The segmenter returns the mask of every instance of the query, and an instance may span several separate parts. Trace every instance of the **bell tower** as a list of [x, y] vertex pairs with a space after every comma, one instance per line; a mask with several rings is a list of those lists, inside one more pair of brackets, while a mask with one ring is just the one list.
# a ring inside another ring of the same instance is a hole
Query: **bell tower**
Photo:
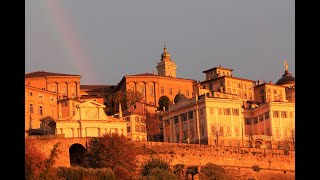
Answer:
[[167, 52], [166, 45], [164, 45], [164, 49], [162, 54], [161, 56], [161, 60], [156, 67], [158, 71], [158, 75], [161, 76], [176, 77], [176, 63], [172, 61], [171, 57], [170, 59], [170, 54]]

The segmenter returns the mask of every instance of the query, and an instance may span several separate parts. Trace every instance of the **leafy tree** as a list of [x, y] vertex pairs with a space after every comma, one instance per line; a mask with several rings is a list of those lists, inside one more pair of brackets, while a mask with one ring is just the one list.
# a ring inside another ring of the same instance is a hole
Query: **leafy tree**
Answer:
[[187, 168], [186, 171], [186, 179], [188, 179], [189, 175], [190, 174], [192, 178], [192, 180], [194, 180], [194, 176], [199, 173], [198, 168], [197, 166], [191, 166]]
[[178, 178], [181, 179], [182, 179], [183, 176], [184, 178], [184, 164], [177, 164], [173, 166], [174, 170], [174, 174], [177, 175]]
[[140, 92], [129, 90], [127, 90], [126, 93], [126, 101], [128, 105], [129, 106], [130, 106], [138, 102], [142, 102], [143, 98], [143, 96]]
[[201, 168], [200, 175], [200, 179], [207, 180], [230, 180], [232, 179], [227, 170], [226, 170], [222, 167], [214, 164], [212, 163], [207, 163], [206, 165]]
[[174, 103], [177, 103], [186, 99], [188, 98], [183, 94], [182, 95], [179, 91], [178, 95], [177, 93], [174, 99]]
[[160, 134], [160, 127], [161, 123], [159, 118], [155, 113], [151, 113], [147, 111], [146, 114], [146, 126], [147, 136], [149, 137], [148, 139], [152, 141], [154, 136]]
[[170, 168], [168, 167], [170, 167], [169, 163], [162, 159], [152, 157], [152, 158], [148, 160], [145, 164], [142, 165], [141, 171], [141, 175], [143, 176], [147, 176], [151, 174], [151, 170], [157, 168], [164, 170], [170, 170]]
[[171, 102], [168, 96], [161, 96], [158, 101], [159, 108], [160, 112], [161, 110], [162, 112], [165, 107], [165, 111], [168, 110], [169, 106], [171, 103]]
[[134, 91], [130, 90], [125, 91], [123, 90], [119, 90], [121, 91], [117, 91], [114, 95], [109, 95], [107, 98], [107, 103], [104, 105], [106, 105], [108, 110], [107, 111], [109, 115], [111, 115], [118, 111], [119, 105], [120, 103], [123, 110], [132, 105], [138, 102], [142, 102], [143, 98], [143, 95], [139, 92]]
[[26, 140], [25, 143], [25, 179], [29, 180], [34, 179], [54, 179], [54, 175], [53, 168], [52, 168], [59, 153], [61, 152], [59, 148], [60, 144], [60, 143], [55, 144], [48, 158], [45, 158], [44, 154], [38, 150], [36, 146], [30, 141]]
[[34, 144], [27, 140], [25, 142], [25, 179], [28, 180], [35, 179], [39, 177], [41, 172], [44, 168], [45, 167], [44, 165], [45, 157], [43, 153], [38, 150]]
[[136, 170], [137, 166], [136, 155], [137, 157], [137, 147], [124, 136], [115, 133], [111, 134], [105, 134], [101, 137], [95, 137], [91, 139], [88, 144], [88, 151], [86, 155], [88, 164], [89, 167], [94, 168], [106, 168], [110, 167], [115, 172], [117, 176], [121, 175], [121, 179], [127, 179], [124, 177], [131, 177]]

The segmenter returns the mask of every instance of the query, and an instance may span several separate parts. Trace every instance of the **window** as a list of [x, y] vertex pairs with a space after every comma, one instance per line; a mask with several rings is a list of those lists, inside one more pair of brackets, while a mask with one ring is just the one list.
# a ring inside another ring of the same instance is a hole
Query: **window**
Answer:
[[38, 94], [38, 98], [42, 98], [40, 99], [44, 98], [44, 95], [43, 94]]
[[61, 90], [62, 94], [64, 94], [65, 96], [66, 92], [66, 87], [62, 87]]
[[268, 94], [271, 94], [271, 90], [269, 88], [267, 91]]
[[179, 122], [178, 116], [174, 116], [174, 124], [180, 123]]
[[291, 110], [289, 113], [289, 117], [292, 118], [293, 118], [293, 112]]
[[29, 96], [33, 96], [33, 93], [31, 92], [28, 93]]
[[213, 107], [210, 107], [210, 114], [214, 114], [214, 110]]
[[211, 84], [213, 83], [209, 84], [209, 90], [211, 90], [212, 92], [213, 88], [213, 84]]
[[279, 111], [273, 111], [273, 117], [275, 118], [279, 118]]
[[223, 81], [220, 81], [220, 87], [223, 87], [224, 86]]
[[264, 115], [265, 115], [265, 119], [269, 119], [269, 112], [265, 112]]
[[224, 128], [222, 127], [220, 127], [220, 135], [224, 136], [223, 135], [224, 133], [223, 132]]
[[144, 94], [144, 87], [142, 87], [144, 86], [140, 87], [140, 92], [143, 96]]
[[249, 100], [252, 100], [252, 94], [249, 94]]
[[227, 135], [229, 135], [230, 137], [231, 133], [230, 127], [227, 127]]
[[43, 115], [43, 107], [41, 106], [39, 106], [39, 115]]
[[133, 86], [131, 86], [130, 89], [133, 93], [135, 91], [135, 87]]
[[277, 90], [273, 90], [273, 94], [277, 94]]
[[251, 119], [247, 118], [245, 120], [245, 125], [251, 125], [252, 123], [251, 124]]
[[193, 111], [189, 111], [188, 113], [189, 119], [193, 119]]
[[222, 108], [218, 108], [218, 114], [221, 115], [222, 115]]
[[281, 111], [281, 118], [287, 118], [287, 112], [285, 111]]
[[239, 116], [239, 109], [233, 109], [233, 115], [235, 116]]
[[186, 90], [186, 97], [189, 97], [189, 90]]
[[169, 95], [172, 95], [172, 88], [169, 88]]
[[237, 127], [235, 127], [235, 132], [236, 136], [239, 136], [239, 128]]
[[164, 87], [161, 87], [161, 91], [160, 89], [161, 94], [164, 94]]
[[54, 101], [54, 97], [51, 96], [50, 99], [52, 101]]
[[52, 92], [56, 92], [56, 87], [54, 86], [52, 86], [51, 90]]
[[224, 108], [224, 115], [230, 115], [230, 108]]
[[247, 88], [247, 87], [244, 83], [243, 88], [245, 91]]
[[128, 134], [131, 130], [130, 127], [131, 126], [127, 127], [127, 132]]
[[237, 83], [237, 88], [241, 89], [239, 88], [241, 88], [241, 84], [239, 83]]
[[259, 122], [261, 122], [265, 119], [263, 119], [263, 115], [260, 115], [259, 118]]
[[183, 113], [182, 115], [181, 113], [181, 119], [183, 122], [187, 120], [187, 113]]
[[257, 124], [258, 122], [258, 118], [256, 116], [254, 119], [254, 124]]
[[203, 109], [200, 109], [200, 116], [203, 116]]
[[154, 88], [153, 87], [149, 87], [150, 91], [150, 96], [154, 96]]
[[29, 107], [30, 114], [33, 114], [33, 104], [30, 104]]
[[260, 89], [260, 94], [264, 94], [264, 89]]
[[135, 126], [135, 131], [138, 132], [140, 132], [140, 126], [138, 125]]

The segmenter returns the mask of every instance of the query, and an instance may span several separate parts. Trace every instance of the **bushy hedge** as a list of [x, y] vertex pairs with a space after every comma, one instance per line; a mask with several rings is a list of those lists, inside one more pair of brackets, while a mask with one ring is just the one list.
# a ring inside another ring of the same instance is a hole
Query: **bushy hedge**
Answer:
[[114, 172], [111, 168], [103, 168], [95, 169], [91, 168], [73, 167], [59, 167], [57, 171], [57, 176], [60, 178], [64, 178], [67, 180], [79, 180], [88, 179], [88, 178], [92, 180], [116, 180], [116, 176]]
[[232, 178], [228, 172], [227, 170], [226, 170], [222, 167], [218, 165], [212, 163], [208, 163], [203, 167], [201, 168], [200, 173], [199, 175], [201, 180], [231, 180]]

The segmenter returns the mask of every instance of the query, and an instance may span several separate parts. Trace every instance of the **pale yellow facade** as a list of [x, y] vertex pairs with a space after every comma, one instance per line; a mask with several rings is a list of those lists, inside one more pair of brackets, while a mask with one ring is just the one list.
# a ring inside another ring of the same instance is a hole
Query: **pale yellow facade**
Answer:
[[132, 114], [128, 115], [123, 117], [123, 118], [127, 123], [127, 138], [133, 141], [147, 141], [146, 124], [144, 115], [138, 114]]
[[243, 102], [240, 100], [211, 97], [201, 95], [197, 101], [196, 98], [192, 98], [177, 104], [172, 105], [167, 112], [163, 113], [164, 142], [176, 142], [191, 143], [229, 145], [240, 145], [243, 129], [244, 128], [243, 123], [242, 106]]
[[61, 114], [66, 115], [61, 117], [56, 120], [56, 135], [63, 134], [65, 138], [74, 137], [99, 137], [107, 133], [117, 133], [121, 135], [126, 135], [126, 123], [124, 120], [111, 117], [106, 115], [103, 109], [106, 106], [93, 100], [81, 101], [69, 100], [65, 100], [67, 101], [61, 102], [62, 106], [61, 109], [63, 113]]

